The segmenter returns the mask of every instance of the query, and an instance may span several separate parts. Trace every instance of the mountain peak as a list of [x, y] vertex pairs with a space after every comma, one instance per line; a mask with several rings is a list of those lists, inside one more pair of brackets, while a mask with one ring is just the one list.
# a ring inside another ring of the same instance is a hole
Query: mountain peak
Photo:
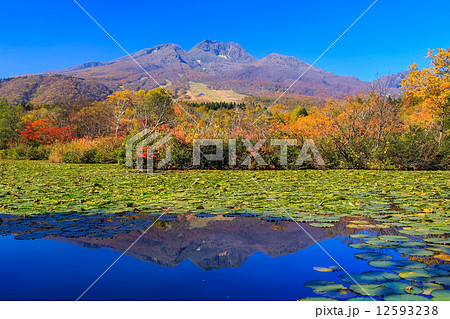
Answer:
[[194, 46], [189, 52], [190, 54], [202, 62], [209, 62], [224, 61], [224, 60], [236, 62], [252, 62], [256, 60], [253, 56], [248, 53], [240, 44], [232, 42], [220, 42], [207, 39]]
[[178, 45], [170, 43], [166, 44], [157, 45], [151, 48], [146, 48], [131, 54], [129, 56], [127, 55], [116, 59], [110, 62], [117, 62], [131, 59], [130, 56], [133, 58], [136, 59], [159, 51], [164, 54], [168, 54], [170, 52], [184, 53], [187, 52]]
[[263, 65], [268, 64], [276, 66], [285, 66], [289, 67], [293, 69], [297, 69], [304, 68], [309, 66], [310, 65], [294, 57], [284, 55], [276, 53], [271, 53], [257, 62], [256, 64], [259, 65]]

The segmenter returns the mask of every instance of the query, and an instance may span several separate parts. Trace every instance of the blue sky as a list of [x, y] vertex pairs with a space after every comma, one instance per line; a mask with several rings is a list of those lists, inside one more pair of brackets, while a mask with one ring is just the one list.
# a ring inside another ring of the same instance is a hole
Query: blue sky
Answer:
[[[294, 56], [311, 64], [374, 0], [337, 0], [239, 1], [159, 1], [77, 0], [128, 51], [132, 52], [164, 43], [175, 43], [187, 50], [204, 39], [238, 42], [257, 59], [273, 52]], [[422, 66], [426, 65], [424, 59], [428, 48], [450, 47], [450, 6], [448, 0], [380, 0], [315, 66], [337, 74], [356, 76], [364, 80], [374, 79], [376, 74], [396, 73], [405, 70], [410, 63], [417, 62]], [[2, 27], [0, 31], [0, 77], [39, 72], [67, 67], [88, 61], [108, 61], [124, 55], [120, 48], [90, 20], [72, 0], [3, 1], [0, 6], [2, 13]]]

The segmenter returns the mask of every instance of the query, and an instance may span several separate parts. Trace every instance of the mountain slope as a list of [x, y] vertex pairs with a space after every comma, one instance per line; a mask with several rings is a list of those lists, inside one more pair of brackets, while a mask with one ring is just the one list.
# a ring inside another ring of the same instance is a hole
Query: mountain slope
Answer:
[[73, 101], [84, 101], [89, 102], [106, 99], [108, 95], [112, 93], [110, 89], [104, 85], [95, 81], [82, 79], [63, 75], [54, 75], [50, 76], [31, 76], [10, 78], [0, 80], [0, 97], [4, 97], [13, 103], [18, 103], [22, 102], [29, 103], [36, 105], [57, 103], [66, 99]]
[[108, 62], [87, 62], [79, 65], [64, 69], [42, 73], [41, 75], [51, 75], [60, 74], [85, 79], [106, 86], [111, 90], [132, 89], [143, 89], [147, 90], [157, 86], [154, 80], [149, 78], [145, 72], [135, 62], [139, 63], [159, 84], [165, 85], [179, 97], [190, 99], [202, 96], [201, 92], [194, 95], [189, 92], [193, 83], [201, 83], [214, 90], [227, 90], [246, 95], [275, 95], [287, 89], [299, 76], [304, 74], [289, 91], [293, 93], [326, 98], [365, 92], [370, 84], [354, 77], [340, 76], [314, 67], [294, 57], [273, 53], [261, 59], [256, 59], [240, 45], [236, 43], [204, 40], [188, 51], [175, 44], [165, 44], [142, 50], [132, 54], [132, 60], [128, 55]]

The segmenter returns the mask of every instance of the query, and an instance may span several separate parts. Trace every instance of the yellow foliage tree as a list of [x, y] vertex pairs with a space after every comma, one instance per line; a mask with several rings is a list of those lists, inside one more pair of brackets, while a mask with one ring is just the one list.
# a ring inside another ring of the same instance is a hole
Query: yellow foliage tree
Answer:
[[450, 104], [450, 48], [445, 49], [429, 50], [428, 55], [425, 57], [430, 60], [430, 67], [419, 70], [416, 63], [408, 67], [411, 71], [403, 81], [401, 85], [406, 97], [423, 104], [428, 107], [433, 106], [440, 116], [439, 143], [441, 143], [445, 130], [445, 116]]

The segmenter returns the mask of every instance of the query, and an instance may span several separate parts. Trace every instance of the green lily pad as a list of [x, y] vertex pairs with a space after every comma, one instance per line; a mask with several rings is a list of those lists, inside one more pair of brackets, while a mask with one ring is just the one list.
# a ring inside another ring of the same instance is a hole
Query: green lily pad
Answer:
[[431, 296], [433, 296], [433, 299], [431, 300], [438, 301], [449, 301], [450, 299], [450, 289], [438, 289], [431, 292]]
[[409, 238], [405, 236], [391, 235], [382, 235], [378, 237], [378, 239], [387, 241], [402, 242], [406, 242], [411, 240]]
[[432, 278], [431, 281], [435, 283], [447, 286], [450, 286], [450, 276], [437, 276]]
[[389, 260], [393, 259], [393, 257], [389, 255], [385, 255], [377, 252], [361, 252], [363, 253], [358, 253], [354, 255], [356, 258], [370, 261], [379, 260]]
[[426, 242], [438, 244], [450, 245], [450, 238], [424, 238], [423, 240]]
[[351, 234], [350, 236], [351, 238], [362, 239], [368, 239], [373, 238], [375, 237], [367, 234]]
[[393, 291], [389, 288], [388, 288], [382, 284], [354, 284], [349, 286], [349, 289], [354, 292], [361, 295], [372, 296], [383, 296], [391, 293]]
[[370, 239], [372, 240], [368, 240], [364, 243], [371, 245], [371, 246], [380, 247], [394, 247], [399, 245], [399, 243], [393, 241], [389, 241], [377, 239]]
[[345, 283], [353, 284], [356, 283], [363, 284], [370, 283], [374, 283], [377, 281], [375, 277], [369, 275], [359, 274], [344, 274], [340, 276], [340, 280]]
[[331, 281], [326, 281], [316, 280], [314, 281], [310, 281], [304, 284], [305, 287], [308, 287], [313, 289], [317, 292], [321, 292], [336, 291], [344, 290], [347, 288], [341, 284]]
[[350, 247], [362, 250], [375, 250], [376, 248], [377, 247], [368, 244], [358, 243], [352, 243], [348, 245], [350, 246]]
[[397, 260], [396, 262], [403, 267], [402, 268], [403, 271], [407, 271], [415, 269], [424, 269], [428, 267], [429, 266], [425, 263], [420, 262], [413, 260], [407, 260], [403, 259], [405, 260]]
[[426, 249], [428, 249], [434, 251], [436, 251], [444, 253], [448, 255], [450, 255], [450, 248], [449, 246], [439, 245], [433, 245], [430, 247]]
[[389, 295], [383, 296], [383, 300], [388, 301], [429, 301], [431, 300], [423, 296], [407, 294], [391, 294]]
[[423, 247], [427, 244], [421, 242], [409, 241], [410, 242], [405, 242], [401, 243], [401, 247], [405, 248], [416, 247]]
[[348, 301], [373, 301], [373, 299], [369, 297], [365, 297], [361, 296], [362, 297], [355, 297], [345, 300]]
[[332, 223], [311, 223], [309, 224], [311, 227], [322, 228], [329, 228], [334, 226], [334, 224]]
[[390, 282], [387, 282], [383, 283], [386, 287], [391, 289], [393, 295], [394, 294], [405, 294], [403, 293], [412, 294], [419, 294], [423, 293], [423, 289], [416, 285], [410, 284], [412, 283], [407, 283], [399, 281], [394, 281]]
[[399, 275], [402, 279], [406, 280], [415, 281], [424, 281], [432, 276], [430, 274], [428, 271], [421, 269], [415, 269], [415, 270], [404, 272], [400, 272]]
[[441, 285], [429, 282], [425, 282], [427, 283], [423, 283], [422, 285], [424, 292], [421, 294], [427, 295], [431, 295], [431, 292], [437, 289], [443, 289], [443, 285], [442, 287]]
[[367, 271], [361, 274], [363, 275], [370, 276], [374, 277], [377, 281], [384, 281], [395, 280], [399, 280], [399, 276], [396, 274], [388, 272], [376, 271]]
[[435, 254], [431, 251], [426, 249], [414, 248], [396, 248], [395, 250], [399, 253], [407, 255], [416, 256], [431, 256]]
[[435, 267], [433, 268], [427, 268], [428, 271], [432, 274], [434, 275], [432, 276], [448, 276], [449, 274], [449, 272]]
[[401, 267], [396, 261], [386, 260], [377, 260], [369, 262], [369, 265], [373, 267], [385, 269], [397, 269]]

